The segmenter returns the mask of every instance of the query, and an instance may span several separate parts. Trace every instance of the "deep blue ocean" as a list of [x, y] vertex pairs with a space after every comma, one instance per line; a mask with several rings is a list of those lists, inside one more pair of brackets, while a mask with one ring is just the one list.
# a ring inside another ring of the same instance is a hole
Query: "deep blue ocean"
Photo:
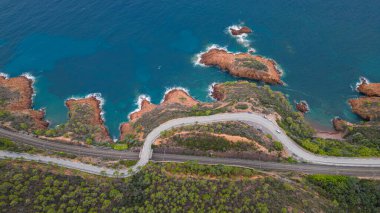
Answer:
[[291, 101], [303, 99], [308, 101], [312, 110], [307, 116], [311, 121], [325, 127], [330, 126], [330, 119], [337, 115], [350, 120], [357, 119], [348, 106], [347, 99], [358, 95], [352, 88], [362, 75], [373, 81], [380, 81], [380, 1], [372, 0], [319, 1], [283, 0], [260, 1], [246, 0], [237, 1], [227, 0], [215, 1], [195, 0], [191, 1], [171, 0], [114, 0], [110, 1], [98, 0], [1, 0], [0, 5], [0, 72], [8, 73], [11, 77], [28, 72], [36, 77], [36, 86], [35, 108], [46, 107], [47, 118], [53, 125], [65, 122], [67, 118], [67, 111], [63, 100], [73, 96], [84, 96], [89, 93], [101, 93], [105, 101], [104, 107], [106, 122], [113, 136], [117, 137], [119, 124], [127, 119], [128, 113], [136, 108], [136, 99], [141, 94], [148, 94], [154, 103], [159, 103], [166, 89], [175, 86], [180, 86], [189, 89], [191, 95], [203, 101], [211, 100], [208, 96], [208, 86], [214, 82], [221, 82], [236, 79], [217, 69], [194, 66], [192, 60], [194, 56], [211, 44], [226, 46], [232, 51], [247, 51], [235, 39], [225, 33], [226, 27], [243, 22], [255, 31], [250, 37], [252, 47], [256, 49], [258, 54], [272, 58], [277, 61], [285, 72], [283, 80], [287, 83], [287, 87], [273, 87], [286, 93]]

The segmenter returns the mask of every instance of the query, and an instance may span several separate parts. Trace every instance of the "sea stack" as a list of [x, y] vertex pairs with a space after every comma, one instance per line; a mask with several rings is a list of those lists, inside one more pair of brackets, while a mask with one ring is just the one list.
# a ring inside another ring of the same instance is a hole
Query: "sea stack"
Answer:
[[236, 36], [244, 34], [248, 34], [252, 33], [252, 30], [249, 28], [245, 26], [235, 29], [231, 27], [230, 29], [229, 29], [232, 35]]
[[296, 109], [302, 113], [306, 113], [310, 111], [310, 109], [308, 103], [304, 100], [299, 101], [301, 102], [296, 103]]

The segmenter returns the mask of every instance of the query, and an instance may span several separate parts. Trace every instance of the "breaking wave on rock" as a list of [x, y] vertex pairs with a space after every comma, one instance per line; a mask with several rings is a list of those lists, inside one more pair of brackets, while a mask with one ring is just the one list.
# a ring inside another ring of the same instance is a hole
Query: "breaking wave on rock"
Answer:
[[219, 83], [216, 82], [211, 83], [208, 87], [208, 97], [209, 97], [213, 100], [217, 100], [213, 97], [214, 87], [215, 85]]
[[142, 104], [143, 100], [147, 100], [147, 101], [151, 102], [151, 100], [150, 96], [144, 94], [140, 94], [142, 95], [139, 95], [135, 103], [136, 106], [137, 104], [137, 108], [129, 113], [128, 115], [128, 119], [130, 119], [130, 115], [141, 110], [142, 108]]
[[9, 79], [9, 75], [5, 73], [1, 72], [0, 71], [0, 76], [6, 78], [4, 79]]
[[[243, 26], [244, 23], [241, 23], [237, 25], [232, 25], [227, 27], [224, 31], [232, 37], [235, 38], [237, 42], [243, 46], [243, 47], [251, 49], [251, 40], [248, 39], [248, 35], [249, 34], [245, 33], [238, 35], [233, 35], [231, 31], [231, 29], [236, 30], [240, 30]], [[254, 50], [253, 47], [252, 49]]]
[[161, 103], [163, 103], [165, 99], [167, 94], [174, 90], [180, 90], [184, 92], [189, 96], [190, 96], [189, 90], [183, 87], [169, 87], [171, 88], [166, 88], [166, 90], [162, 99], [160, 102]]
[[362, 84], [369, 84], [370, 82], [368, 79], [362, 76], [358, 79], [360, 80], [356, 83], [354, 88], [353, 89], [352, 87], [353, 91], [358, 91], [358, 87]]
[[208, 45], [205, 50], [200, 52], [194, 56], [192, 61], [194, 66], [208, 67], [208, 66], [203, 64], [199, 61], [201, 61], [201, 56], [211, 50], [214, 49], [224, 50], [229, 53], [233, 53], [228, 51], [227, 46], [223, 47], [216, 44], [210, 44], [212, 45]]

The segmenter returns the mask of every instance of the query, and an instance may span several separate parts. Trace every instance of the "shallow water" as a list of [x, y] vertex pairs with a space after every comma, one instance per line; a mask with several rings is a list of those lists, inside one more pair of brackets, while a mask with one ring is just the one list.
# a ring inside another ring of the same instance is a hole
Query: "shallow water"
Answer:
[[64, 1], [40, 0], [22, 0], [16, 1], [5, 0], [0, 2], [0, 71], [15, 76], [28, 71], [36, 77], [36, 86], [35, 108], [46, 107], [47, 117], [53, 124], [63, 123], [68, 115], [63, 101], [70, 97], [99, 92], [105, 100], [104, 106], [106, 123], [114, 136], [118, 136], [118, 127], [121, 121], [127, 121], [127, 114], [136, 108], [136, 102], [140, 94], [148, 94], [156, 104], [160, 101], [166, 89], [175, 86], [181, 86], [189, 89], [190, 94], [203, 101], [207, 101], [208, 87], [212, 82], [220, 82], [236, 79], [216, 69], [194, 66], [191, 59], [210, 44], [226, 45], [230, 51], [244, 51], [248, 50], [225, 32], [226, 27], [243, 22], [255, 31], [248, 38], [259, 54], [275, 59], [285, 71], [284, 81], [288, 83], [286, 87], [274, 87], [289, 95], [291, 101], [302, 99], [308, 100], [312, 110], [308, 118], [322, 126], [329, 126], [330, 119], [337, 115], [354, 121], [358, 118], [350, 112], [347, 99], [359, 95], [351, 88], [358, 80], [359, 76], [365, 76], [372, 81], [380, 81], [380, 15], [380, 1], [315, 1], [307, 3], [303, 1], [283, 1], [279, 0], [267, 1], [180, 1], [176, 0], [158, 1], [141, 0], [137, 1], [117, 0], [113, 1], [87, 0], [68, 0]]

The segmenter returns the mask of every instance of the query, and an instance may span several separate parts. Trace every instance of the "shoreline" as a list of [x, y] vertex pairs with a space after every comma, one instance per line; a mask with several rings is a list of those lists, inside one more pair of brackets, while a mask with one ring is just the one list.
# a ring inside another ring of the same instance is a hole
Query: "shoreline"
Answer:
[[[129, 120], [132, 113], [137, 112], [141, 109], [141, 102], [144, 100], [148, 100], [150, 103], [151, 97], [145, 94], [142, 94], [137, 97], [137, 100], [133, 103], [138, 107], [128, 113], [127, 114], [127, 120], [125, 121], [119, 122], [117, 126], [118, 126], [117, 130], [111, 132], [116, 132], [116, 134], [109, 135], [113, 138], [119, 138], [121, 134], [119, 130], [121, 125]], [[105, 99], [103, 98], [101, 93], [90, 93], [90, 94], [79, 96], [72, 96], [68, 98], [64, 99], [64, 106], [66, 101], [72, 99], [76, 100], [84, 98], [94, 97], [99, 103], [101, 111], [101, 117], [104, 124], [106, 124], [104, 105], [105, 105]], [[330, 134], [337, 134], [332, 125], [325, 125], [315, 120], [311, 119], [307, 116], [305, 118], [310, 125], [315, 129], [317, 133]], [[174, 90], [180, 90], [184, 92], [188, 95], [192, 97], [189, 89], [182, 87], [175, 86], [171, 87], [166, 87], [163, 97], [159, 103], [163, 103], [167, 94]], [[217, 101], [212, 95], [213, 90], [213, 86], [219, 82], [213, 82], [207, 86], [206, 97], [212, 100], [204, 102], [211, 103]], [[29, 73], [25, 73], [21, 75], [23, 76], [34, 82], [36, 78]], [[1, 76], [5, 78], [10, 78], [8, 74], [4, 73], [0, 73], [0, 77]], [[35, 93], [36, 89], [32, 82], [33, 93], [33, 97], [35, 97]], [[44, 107], [37, 110], [46, 112], [47, 108]], [[53, 122], [49, 121], [50, 125]], [[108, 128], [109, 125], [104, 125]], [[45, 119], [48, 121], [48, 118]]]

